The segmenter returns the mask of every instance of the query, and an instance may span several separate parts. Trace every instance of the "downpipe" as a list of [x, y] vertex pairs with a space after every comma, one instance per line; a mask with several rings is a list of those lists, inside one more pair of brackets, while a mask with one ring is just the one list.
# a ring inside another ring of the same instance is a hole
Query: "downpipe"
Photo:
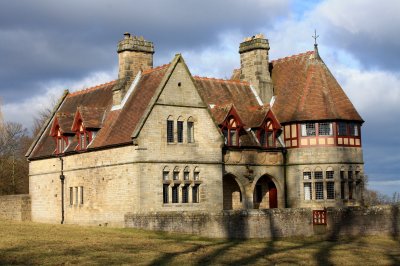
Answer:
[[65, 177], [63, 173], [63, 159], [64, 158], [60, 157], [59, 158], [61, 162], [61, 171], [60, 175], [61, 187], [61, 224], [65, 223], [64, 222], [64, 183]]

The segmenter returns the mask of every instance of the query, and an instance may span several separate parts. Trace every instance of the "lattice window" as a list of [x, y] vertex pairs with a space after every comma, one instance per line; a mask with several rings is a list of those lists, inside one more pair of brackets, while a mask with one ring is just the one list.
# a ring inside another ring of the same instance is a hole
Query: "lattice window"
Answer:
[[316, 130], [315, 123], [306, 123], [301, 125], [302, 132], [302, 136], [316, 136]]
[[324, 123], [319, 123], [318, 135], [319, 134], [321, 136], [331, 136], [333, 135], [332, 124], [333, 123], [322, 122]]
[[183, 121], [177, 121], [177, 142], [179, 143], [183, 143]]
[[313, 210], [313, 225], [326, 225], [327, 223], [327, 214], [325, 210]]
[[349, 135], [352, 136], [356, 136], [360, 135], [358, 133], [359, 129], [358, 131], [358, 125], [354, 123], [349, 123]]
[[174, 121], [170, 120], [167, 120], [167, 142], [169, 143], [173, 143], [174, 141]]
[[188, 195], [189, 191], [188, 193], [189, 186], [187, 185], [186, 185], [182, 187], [182, 203], [188, 203], [188, 197], [189, 199]]
[[329, 179], [333, 179], [334, 177], [334, 171], [326, 171], [326, 178]]
[[324, 199], [323, 186], [323, 182], [315, 182], [315, 196], [317, 200], [322, 200]]
[[307, 171], [308, 172], [303, 172], [303, 179], [308, 180], [312, 179], [311, 178], [311, 172]]
[[327, 199], [334, 199], [335, 197], [335, 193], [334, 182], [328, 182], [326, 183], [327, 187]]
[[187, 142], [190, 143], [194, 143], [194, 122], [189, 120], [191, 120], [191, 118], [189, 118], [187, 124]]
[[165, 204], [169, 202], [169, 185], [167, 184], [163, 184], [163, 203]]
[[311, 200], [312, 200], [312, 188], [311, 183], [306, 183], [302, 184], [304, 185], [304, 200], [308, 201]]
[[348, 135], [347, 130], [347, 123], [343, 122], [339, 122], [338, 125], [338, 135], [341, 136], [346, 136]]
[[194, 185], [192, 188], [192, 202], [195, 203], [199, 203], [199, 185]]
[[317, 179], [323, 179], [323, 172], [321, 171], [315, 171], [314, 174], [314, 178]]
[[172, 187], [172, 203], [178, 203], [179, 201], [179, 187], [180, 186], [176, 185]]

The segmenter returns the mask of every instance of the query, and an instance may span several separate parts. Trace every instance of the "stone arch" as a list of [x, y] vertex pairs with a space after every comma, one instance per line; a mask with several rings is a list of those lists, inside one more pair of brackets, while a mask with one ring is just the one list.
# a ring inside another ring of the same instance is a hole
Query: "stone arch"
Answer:
[[255, 209], [278, 208], [278, 190], [278, 184], [274, 178], [266, 174], [264, 174], [258, 179], [253, 188], [253, 206]]
[[223, 176], [223, 209], [225, 210], [229, 210], [242, 209], [243, 207], [244, 197], [243, 192], [244, 192], [243, 188], [235, 175], [231, 174], [227, 174]]

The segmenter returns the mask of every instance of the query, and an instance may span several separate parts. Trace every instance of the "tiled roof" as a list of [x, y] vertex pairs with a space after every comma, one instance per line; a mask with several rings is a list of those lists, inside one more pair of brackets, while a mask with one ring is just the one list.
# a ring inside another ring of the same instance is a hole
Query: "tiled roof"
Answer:
[[281, 123], [296, 121], [329, 120], [344, 120], [363, 121], [351, 102], [342, 89], [325, 64], [313, 50], [305, 53], [272, 61], [270, 64], [270, 68], [276, 99], [272, 109]]
[[[108, 83], [84, 90], [72, 93], [67, 96], [56, 114], [63, 132], [70, 132], [72, 124], [76, 111], [79, 110], [83, 123], [86, 128], [97, 129], [101, 128], [93, 142], [89, 145], [88, 150], [107, 146], [129, 143], [132, 143], [131, 134], [137, 125], [166, 72], [169, 65], [164, 65], [143, 73], [135, 89], [123, 108], [118, 110], [111, 110], [112, 104], [112, 90], [117, 81], [113, 81]], [[54, 139], [49, 135], [51, 127], [48, 127], [34, 149], [29, 158], [31, 159], [48, 156], [52, 155], [56, 148]], [[76, 138], [73, 138], [66, 152], [73, 151], [77, 144]]]
[[202, 98], [208, 106], [217, 124], [221, 124], [233, 105], [246, 127], [251, 127], [258, 126], [261, 121], [265, 116], [268, 110], [268, 107], [260, 106], [255, 95], [251, 89], [249, 83], [235, 80], [227, 80], [199, 77], [195, 76], [194, 78], [199, 92]]
[[[254, 134], [247, 129], [260, 127], [270, 109], [280, 123], [299, 121], [330, 120], [345, 120], [362, 121], [360, 116], [324, 63], [313, 51], [269, 62], [276, 99], [274, 104], [271, 108], [268, 104], [260, 105], [254, 91], [248, 82], [239, 81], [240, 71], [236, 69], [231, 80], [227, 80], [199, 77], [193, 79], [200, 96], [207, 105], [216, 124], [220, 126], [233, 107], [247, 131], [242, 141], [251, 145], [257, 145]], [[84, 90], [67, 94], [55, 113], [61, 129], [65, 133], [72, 133], [72, 125], [76, 112], [79, 111], [85, 127], [94, 130], [100, 129], [87, 150], [132, 143], [132, 134], [139, 131], [142, 124], [160, 90], [161, 82], [167, 81], [166, 76], [173, 70], [172, 65], [181, 59], [179, 55], [172, 63], [144, 71], [141, 76], [135, 88], [121, 109], [112, 110], [113, 87], [117, 85], [118, 81], [114, 81]], [[52, 155], [56, 144], [53, 137], [49, 136], [51, 125], [46, 130], [28, 153], [30, 159], [43, 157]], [[73, 151], [78, 142], [73, 137], [67, 151]]]

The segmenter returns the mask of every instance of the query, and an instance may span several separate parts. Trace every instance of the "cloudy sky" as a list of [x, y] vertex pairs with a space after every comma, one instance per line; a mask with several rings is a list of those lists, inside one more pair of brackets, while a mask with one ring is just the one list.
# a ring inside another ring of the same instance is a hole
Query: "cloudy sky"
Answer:
[[56, 100], [64, 89], [72, 91], [116, 79], [117, 75], [117, 62], [116, 45], [126, 31], [153, 41], [156, 48], [155, 65], [168, 63], [176, 53], [182, 53], [189, 66], [192, 74], [225, 78], [230, 77], [232, 69], [239, 66], [238, 46], [244, 37], [264, 32], [270, 43], [270, 58], [274, 59], [314, 49], [312, 34], [317, 28], [320, 54], [366, 122], [362, 127], [365, 168], [371, 188], [390, 195], [395, 191], [400, 191], [400, 124], [400, 35], [398, 31], [400, 24], [400, 0], [320, 0], [201, 0], [149, 0], [145, 1], [125, 0], [76, 0], [62, 1], [44, 0], [0, 0], [0, 93], [3, 115], [6, 120], [23, 123], [27, 128], [31, 127], [34, 114]]

